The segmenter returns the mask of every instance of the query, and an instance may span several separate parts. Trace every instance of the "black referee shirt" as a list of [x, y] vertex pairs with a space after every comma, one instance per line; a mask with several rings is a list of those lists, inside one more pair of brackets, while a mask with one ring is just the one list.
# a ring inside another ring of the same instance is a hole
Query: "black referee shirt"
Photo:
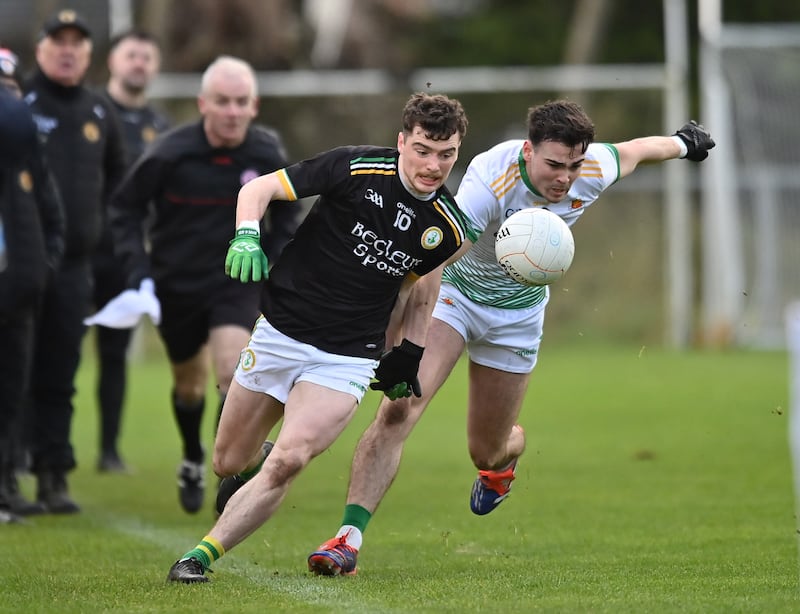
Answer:
[[[234, 236], [236, 203], [239, 189], [247, 181], [285, 166], [286, 160], [281, 141], [275, 133], [262, 127], [251, 126], [244, 142], [236, 148], [213, 148], [207, 141], [201, 120], [175, 129], [160, 136], [135, 163], [112, 198], [109, 214], [116, 253], [122, 257], [130, 287], [137, 287], [142, 278], [150, 276], [156, 283], [159, 293], [183, 294], [212, 292], [230, 281], [223, 270], [230, 239]], [[262, 233], [262, 243], [267, 254], [276, 257], [270, 251], [271, 246], [284, 244], [293, 233], [299, 208], [296, 204], [278, 203], [270, 213], [270, 233]], [[144, 247], [143, 225], [151, 201], [155, 209], [150, 232], [151, 251], [149, 259]]]

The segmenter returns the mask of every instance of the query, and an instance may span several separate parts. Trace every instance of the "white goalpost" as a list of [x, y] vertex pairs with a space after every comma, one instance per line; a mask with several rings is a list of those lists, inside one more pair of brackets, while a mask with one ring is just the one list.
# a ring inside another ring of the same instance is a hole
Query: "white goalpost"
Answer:
[[721, 21], [721, 0], [705, 0], [699, 4], [699, 20], [702, 39], [700, 73], [704, 116], [718, 145], [704, 166], [703, 215], [703, 275], [702, 326], [704, 339], [711, 344], [772, 348], [785, 347], [783, 314], [789, 302], [800, 298], [800, 221], [800, 149], [800, 122], [795, 118], [800, 95], [800, 24], [726, 24]]

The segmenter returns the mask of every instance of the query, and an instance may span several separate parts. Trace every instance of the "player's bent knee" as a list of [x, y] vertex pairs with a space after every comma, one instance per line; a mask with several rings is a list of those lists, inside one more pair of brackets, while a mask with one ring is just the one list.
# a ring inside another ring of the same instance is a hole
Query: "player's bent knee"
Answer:
[[273, 487], [277, 487], [291, 482], [307, 466], [311, 459], [309, 457], [296, 454], [286, 454], [279, 457], [270, 457], [269, 465], [267, 469], [269, 486]]
[[212, 462], [213, 469], [216, 475], [220, 477], [228, 477], [245, 470], [250, 459], [241, 454], [235, 447], [227, 447], [215, 446]]

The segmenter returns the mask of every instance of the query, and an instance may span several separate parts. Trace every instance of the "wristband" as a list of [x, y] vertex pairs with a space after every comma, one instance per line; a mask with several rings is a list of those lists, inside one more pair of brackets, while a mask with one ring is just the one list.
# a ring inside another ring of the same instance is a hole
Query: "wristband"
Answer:
[[236, 236], [249, 236], [260, 237], [260, 225], [258, 221], [248, 220], [239, 223], [236, 228]]
[[678, 136], [672, 136], [671, 138], [677, 143], [680, 148], [680, 153], [678, 157], [681, 158], [685, 158], [688, 153], [688, 148], [686, 144], [682, 138]]

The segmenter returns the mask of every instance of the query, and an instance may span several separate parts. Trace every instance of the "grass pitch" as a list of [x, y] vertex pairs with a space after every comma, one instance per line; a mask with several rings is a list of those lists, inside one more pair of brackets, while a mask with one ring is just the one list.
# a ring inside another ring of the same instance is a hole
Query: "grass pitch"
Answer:
[[[795, 514], [787, 436], [787, 355], [778, 352], [676, 353], [632, 347], [549, 347], [546, 342], [520, 419], [530, 440], [510, 497], [492, 514], [479, 518], [468, 511], [468, 495], [475, 473], [467, 455], [465, 439], [465, 364], [460, 365], [429, 409], [407, 446], [399, 477], [368, 528], [355, 578], [318, 578], [306, 572], [305, 556], [339, 528], [353, 446], [373, 415], [379, 397], [371, 392], [342, 438], [299, 477], [275, 518], [217, 563], [208, 585], [166, 585], [165, 576], [173, 561], [197, 543], [213, 524], [211, 495], [203, 512], [190, 517], [179, 509], [175, 480], [180, 445], [167, 402], [170, 388], [168, 365], [159, 357], [132, 364], [121, 451], [136, 473], [126, 477], [96, 473], [97, 423], [93, 394], [95, 368], [90, 355], [80, 370], [73, 435], [80, 466], [70, 477], [71, 490], [84, 511], [75, 517], [40, 517], [23, 526], [0, 526], [4, 559], [0, 572], [0, 611], [5, 612], [490, 612], [800, 612]], [[215, 407], [210, 394], [206, 420], [208, 450]], [[34, 483], [26, 477], [22, 485], [30, 496]]]

